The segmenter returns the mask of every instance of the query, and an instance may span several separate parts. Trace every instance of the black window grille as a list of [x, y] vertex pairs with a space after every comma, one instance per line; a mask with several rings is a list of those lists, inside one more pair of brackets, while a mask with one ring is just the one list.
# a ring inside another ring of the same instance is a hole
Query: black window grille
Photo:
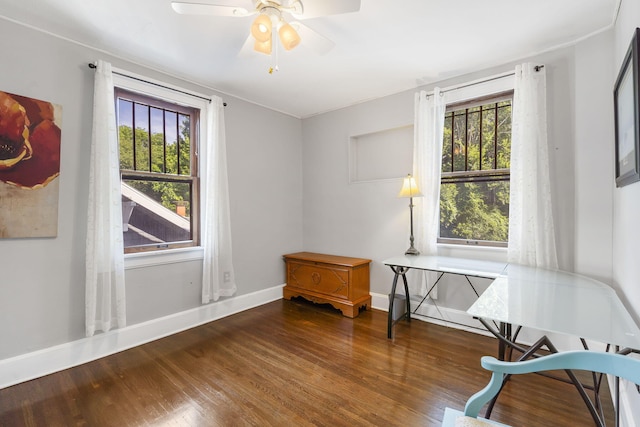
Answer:
[[508, 222], [511, 134], [511, 105], [512, 93], [486, 99], [450, 106], [445, 114], [440, 209], [440, 242], [472, 244], [505, 245], [508, 239]]
[[123, 200], [123, 227], [126, 253], [198, 245], [198, 217], [197, 126], [199, 118], [199, 110], [124, 90], [116, 89], [117, 120]]

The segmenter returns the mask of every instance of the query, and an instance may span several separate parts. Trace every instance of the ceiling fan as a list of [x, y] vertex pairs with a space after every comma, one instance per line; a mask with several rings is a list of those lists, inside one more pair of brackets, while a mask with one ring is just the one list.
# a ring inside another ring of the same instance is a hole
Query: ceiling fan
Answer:
[[224, 5], [173, 1], [171, 4], [174, 11], [180, 14], [207, 15], [234, 17], [243, 17], [258, 14], [251, 26], [248, 42], [253, 40], [253, 50], [270, 56], [275, 45], [274, 38], [279, 38], [282, 46], [285, 50], [290, 50], [296, 47], [301, 41], [321, 54], [327, 53], [335, 45], [332, 41], [299, 22], [285, 19], [289, 15], [297, 20], [301, 20], [339, 14], [359, 11], [361, 0], [304, 0], [304, 5], [302, 0], [243, 0], [247, 7]]

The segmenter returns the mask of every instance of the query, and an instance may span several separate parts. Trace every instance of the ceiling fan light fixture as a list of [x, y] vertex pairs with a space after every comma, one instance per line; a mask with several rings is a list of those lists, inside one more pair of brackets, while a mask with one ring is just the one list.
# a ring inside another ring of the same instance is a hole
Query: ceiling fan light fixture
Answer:
[[227, 17], [240, 17], [257, 15], [250, 25], [250, 32], [241, 51], [250, 50], [252, 40], [255, 51], [269, 55], [275, 52], [277, 62], [278, 49], [278, 42], [274, 40], [279, 38], [283, 49], [288, 50], [294, 49], [304, 39], [305, 44], [322, 56], [332, 49], [336, 45], [332, 41], [299, 22], [292, 21], [288, 23], [284, 18], [298, 20], [323, 17], [325, 16], [356, 12], [360, 10], [362, 0], [315, 0], [306, 5], [307, 0], [242, 0], [248, 4], [253, 4], [253, 8], [249, 9], [223, 4], [210, 4], [201, 0], [171, 0], [171, 6], [175, 12], [180, 14], [209, 15]]
[[294, 48], [300, 43], [301, 39], [299, 35], [293, 27], [289, 23], [284, 22], [280, 27], [278, 31], [279, 37], [284, 49], [288, 51]]
[[272, 23], [270, 17], [265, 14], [259, 14], [254, 21], [251, 27], [251, 33], [257, 42], [261, 42], [263, 43], [268, 41], [271, 39], [272, 27]]

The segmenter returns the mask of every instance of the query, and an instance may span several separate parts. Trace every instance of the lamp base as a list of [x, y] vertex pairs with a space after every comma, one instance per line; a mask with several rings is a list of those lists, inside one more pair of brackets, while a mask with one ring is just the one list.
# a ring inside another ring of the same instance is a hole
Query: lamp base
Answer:
[[420, 255], [420, 252], [412, 246], [405, 252], [405, 255]]

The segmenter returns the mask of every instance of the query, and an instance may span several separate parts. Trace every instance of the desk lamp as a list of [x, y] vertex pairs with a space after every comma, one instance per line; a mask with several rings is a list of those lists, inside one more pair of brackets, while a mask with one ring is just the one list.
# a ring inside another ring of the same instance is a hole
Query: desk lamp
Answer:
[[410, 210], [410, 248], [404, 253], [407, 255], [418, 255], [421, 253], [414, 247], [413, 224], [413, 197], [421, 197], [422, 195], [419, 190], [415, 181], [414, 177], [409, 173], [403, 180], [403, 185], [398, 197], [409, 198], [410, 200], [409, 206]]

